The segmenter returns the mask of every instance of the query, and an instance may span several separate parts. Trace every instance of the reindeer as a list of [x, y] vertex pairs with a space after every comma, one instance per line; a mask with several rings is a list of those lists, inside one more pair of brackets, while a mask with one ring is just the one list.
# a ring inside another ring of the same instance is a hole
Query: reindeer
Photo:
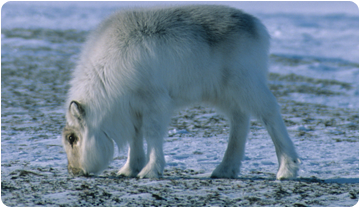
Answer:
[[[127, 161], [117, 174], [129, 177], [157, 178], [162, 176], [165, 164], [163, 149], [163, 139], [167, 131], [167, 126], [174, 111], [189, 105], [204, 104], [212, 106], [227, 117], [230, 123], [230, 133], [228, 145], [222, 161], [211, 174], [212, 178], [236, 178], [239, 172], [249, 128], [250, 116], [255, 116], [264, 124], [274, 144], [279, 164], [277, 179], [289, 179], [297, 176], [299, 160], [293, 144], [290, 139], [280, 113], [276, 99], [267, 86], [269, 35], [264, 25], [256, 18], [237, 9], [225, 6], [203, 5], [183, 6], [125, 10], [117, 12], [101, 23], [95, 31], [90, 34], [84, 46], [78, 63], [74, 71], [66, 103], [66, 125], [63, 131], [62, 142], [68, 157], [68, 172], [73, 175], [99, 174], [108, 166], [113, 157], [115, 142], [120, 149], [128, 144], [129, 148]], [[144, 151], [143, 138], [147, 141], [147, 156]]]

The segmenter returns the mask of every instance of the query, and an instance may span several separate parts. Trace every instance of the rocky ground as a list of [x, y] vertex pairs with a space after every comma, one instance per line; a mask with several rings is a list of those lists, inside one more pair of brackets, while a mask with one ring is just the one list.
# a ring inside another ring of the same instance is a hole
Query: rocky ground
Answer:
[[[2, 135], [1, 140], [2, 161], [1, 166], [1, 199], [6, 206], [353, 206], [358, 202], [359, 192], [359, 184], [355, 177], [351, 180], [334, 181], [313, 177], [300, 177], [296, 180], [282, 181], [275, 181], [275, 172], [255, 171], [244, 173], [237, 179], [210, 179], [203, 171], [166, 166], [163, 178], [155, 180], [149, 179], [119, 178], [114, 175], [119, 167], [110, 166], [101, 176], [72, 178], [66, 172], [66, 166], [58, 161], [66, 161], [62, 147], [46, 141], [57, 140], [65, 121], [62, 106], [67, 92], [70, 73], [74, 65], [80, 46], [84, 39], [85, 33], [72, 30], [67, 31], [14, 29], [1, 31], [3, 35], [10, 39], [2, 43], [1, 102]], [[347, 83], [330, 80], [317, 79], [293, 74], [285, 75], [270, 73], [270, 87], [279, 101], [284, 119], [292, 138], [297, 142], [323, 140], [336, 144], [359, 145], [359, 118], [358, 109], [339, 108], [289, 100], [287, 96], [294, 92], [319, 96], [346, 96], [346, 90], [354, 87]], [[172, 142], [181, 136], [190, 137], [216, 137], [228, 135], [229, 127], [225, 119], [210, 108], [202, 107], [187, 108], [173, 116], [169, 130], [169, 134], [164, 142]], [[291, 67], [303, 64], [300, 60], [271, 56], [272, 62], [286, 67]], [[249, 140], [268, 134], [259, 122], [252, 120]], [[355, 156], [353, 169], [358, 171], [358, 157]], [[179, 135], [171, 129], [186, 131], [184, 135]], [[193, 151], [194, 156], [204, 154], [200, 151]], [[337, 164], [337, 161], [328, 161], [326, 165]], [[123, 161], [127, 158], [114, 158]]]

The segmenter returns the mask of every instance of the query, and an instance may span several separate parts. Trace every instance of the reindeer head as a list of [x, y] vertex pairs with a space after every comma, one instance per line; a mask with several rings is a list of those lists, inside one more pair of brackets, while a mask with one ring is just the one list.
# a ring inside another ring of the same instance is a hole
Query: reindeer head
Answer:
[[68, 163], [68, 172], [72, 175], [76, 176], [80, 175], [97, 174], [107, 167], [113, 155], [113, 142], [104, 131], [102, 131], [100, 126], [90, 126], [87, 120], [90, 119], [86, 112], [85, 107], [77, 101], [71, 101], [69, 105], [68, 111], [66, 116], [67, 122], [62, 134], [62, 142], [67, 155]]

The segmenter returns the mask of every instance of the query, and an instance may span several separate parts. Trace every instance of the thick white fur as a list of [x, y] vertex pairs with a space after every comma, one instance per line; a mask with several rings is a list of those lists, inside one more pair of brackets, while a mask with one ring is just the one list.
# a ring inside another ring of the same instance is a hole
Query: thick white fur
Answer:
[[[280, 114], [276, 100], [267, 86], [267, 69], [269, 42], [269, 35], [259, 20], [238, 10], [222, 6], [187, 6], [179, 7], [124, 11], [115, 14], [106, 20], [90, 35], [74, 73], [66, 105], [69, 109], [67, 115], [67, 127], [78, 135], [79, 140], [71, 148], [64, 132], [63, 142], [68, 155], [69, 166], [79, 168], [85, 173], [98, 173], [106, 168], [113, 155], [114, 140], [120, 148], [129, 143], [129, 153], [127, 163], [118, 171], [121, 176], [157, 178], [161, 176], [165, 165], [162, 145], [172, 113], [179, 108], [193, 104], [205, 103], [214, 106], [228, 117], [231, 125], [229, 144], [222, 162], [212, 173], [212, 177], [227, 178], [237, 178], [244, 153], [246, 137], [248, 132], [250, 115], [257, 117], [264, 123], [274, 143], [279, 163], [277, 179], [296, 178], [298, 167], [298, 158]], [[84, 112], [76, 114], [76, 105], [70, 105], [71, 101], [77, 101]], [[143, 137], [148, 142], [147, 158], [143, 148]]]

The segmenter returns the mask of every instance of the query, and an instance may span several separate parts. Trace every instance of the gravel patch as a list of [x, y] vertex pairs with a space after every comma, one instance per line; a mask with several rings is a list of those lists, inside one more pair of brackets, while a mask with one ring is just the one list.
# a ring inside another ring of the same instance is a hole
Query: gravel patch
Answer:
[[289, 181], [277, 181], [274, 174], [257, 172], [250, 175], [243, 175], [238, 179], [212, 179], [204, 177], [200, 173], [193, 170], [166, 169], [162, 179], [149, 179], [119, 178], [115, 176], [116, 170], [107, 171], [103, 176], [82, 177], [74, 178], [59, 174], [55, 168], [49, 170], [17, 170], [12, 172], [7, 176], [2, 176], [2, 202], [8, 206], [132, 206], [136, 207], [151, 206], [182, 206], [186, 207], [195, 206], [292, 206], [352, 206], [357, 203], [359, 194], [358, 183], [331, 183], [315, 178], [301, 178]]

